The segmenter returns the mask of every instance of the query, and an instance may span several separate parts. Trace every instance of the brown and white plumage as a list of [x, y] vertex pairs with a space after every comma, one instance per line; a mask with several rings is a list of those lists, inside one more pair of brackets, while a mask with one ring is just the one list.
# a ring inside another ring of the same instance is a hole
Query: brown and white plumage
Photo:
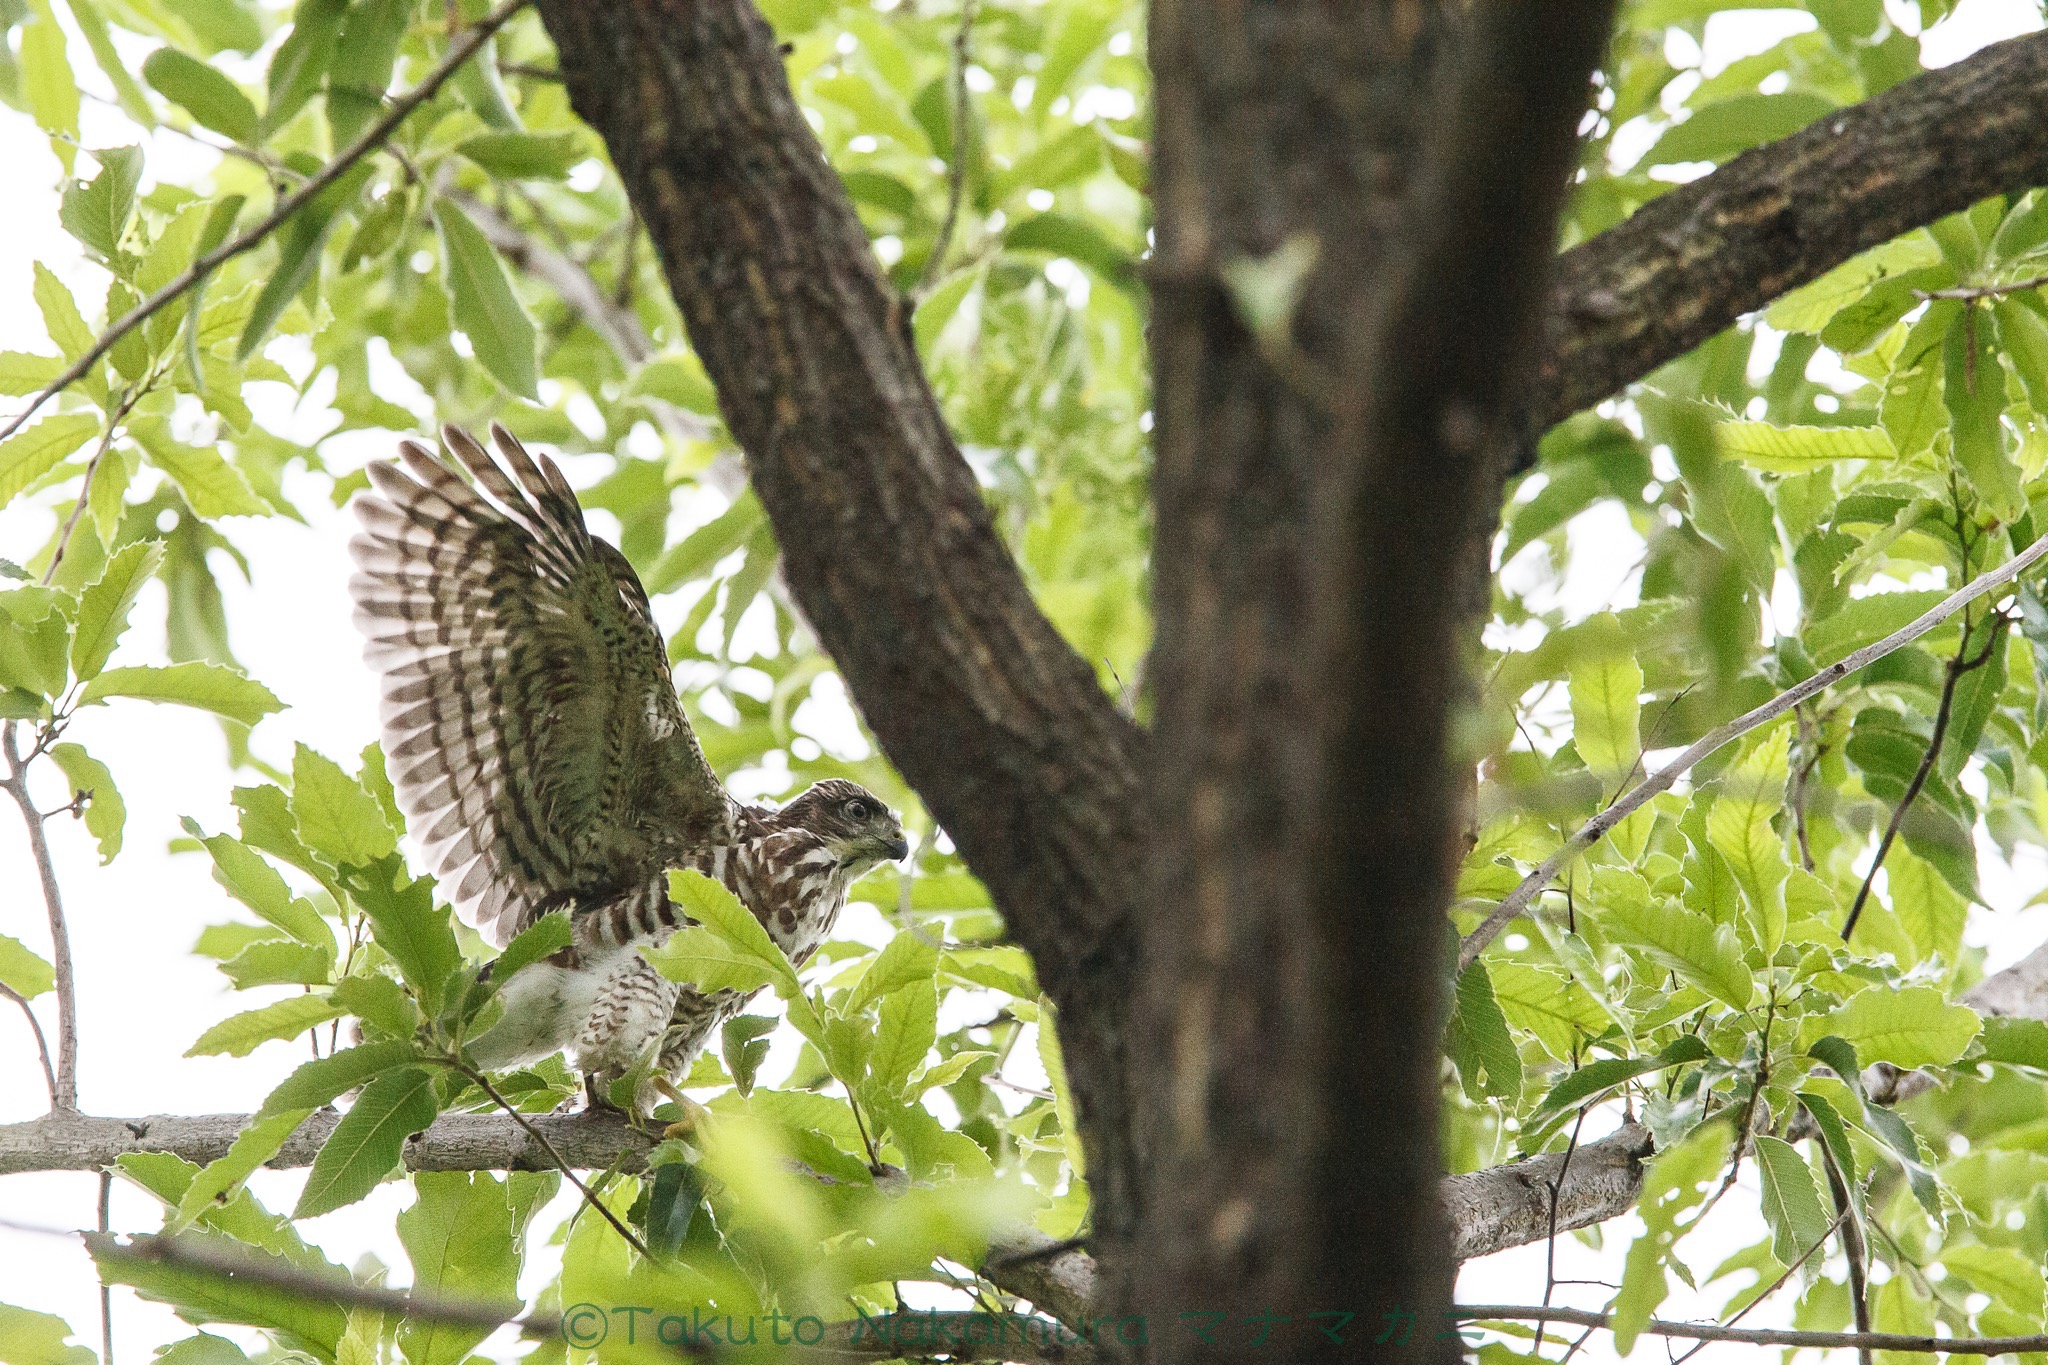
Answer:
[[855, 876], [906, 851], [900, 827], [881, 802], [851, 782], [821, 782], [778, 812], [737, 804], [712, 774], [682, 712], [644, 590], [624, 556], [588, 531], [575, 495], [547, 457], [532, 457], [501, 427], [492, 427], [502, 466], [463, 431], [445, 427], [444, 439], [474, 485], [421, 445], [401, 443], [402, 466], [372, 465], [375, 490], [355, 502], [363, 530], [350, 544], [360, 572], [350, 582], [370, 664], [382, 674], [384, 741], [392, 778], [413, 833], [460, 913], [500, 944], [550, 910], [567, 909], [576, 928], [573, 948], [507, 983], [504, 1018], [473, 1049], [485, 1066], [509, 1065], [570, 1046], [587, 1072], [622, 1071], [659, 1041], [663, 1066], [679, 1071], [712, 1028], [744, 1002], [730, 991], [707, 998], [660, 978], [636, 951], [685, 921], [666, 893], [666, 870], [693, 867], [729, 886], [797, 961], [822, 942]]

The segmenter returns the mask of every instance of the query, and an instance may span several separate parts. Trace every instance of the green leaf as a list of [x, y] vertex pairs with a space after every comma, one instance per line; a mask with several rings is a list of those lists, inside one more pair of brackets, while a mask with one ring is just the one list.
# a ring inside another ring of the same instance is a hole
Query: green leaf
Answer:
[[255, 141], [259, 121], [256, 107], [233, 80], [217, 69], [169, 46], [153, 51], [141, 66], [144, 80], [166, 98], [184, 108], [196, 122], [238, 144], [250, 145]]
[[642, 954], [668, 979], [695, 986], [701, 993], [728, 990], [750, 993], [777, 980], [777, 972], [771, 963], [704, 928], [682, 928], [671, 934], [661, 945], [641, 947]]
[[1948, 593], [1932, 590], [1877, 593], [1853, 599], [1822, 621], [1809, 627], [1803, 639], [1815, 666], [1825, 666], [1895, 632], [1944, 600]]
[[429, 879], [409, 879], [401, 857], [394, 852], [367, 869], [344, 869], [343, 882], [352, 898], [371, 920], [373, 939], [394, 962], [429, 1014], [439, 1013], [449, 976], [462, 961], [448, 915], [434, 907]]
[[[472, 1304], [503, 1303], [508, 1320], [520, 1310], [517, 1288], [525, 1222], [533, 1210], [512, 1198], [508, 1182], [486, 1172], [421, 1172], [413, 1178], [418, 1198], [396, 1218], [397, 1233], [413, 1266], [413, 1293]], [[456, 1365], [490, 1334], [490, 1328], [407, 1317], [397, 1327], [397, 1344], [408, 1365]], [[513, 1174], [512, 1181], [533, 1179]]]
[[261, 133], [266, 138], [284, 126], [318, 90], [332, 60], [348, 0], [301, 0], [294, 11], [291, 32], [273, 55], [267, 74], [269, 102], [261, 123]]
[[243, 1188], [251, 1174], [275, 1156], [312, 1110], [307, 1108], [259, 1113], [238, 1134], [228, 1151], [195, 1174], [165, 1226], [173, 1232], [194, 1224], [215, 1205], [224, 1204]]
[[[1570, 673], [1569, 695], [1574, 724], [1573, 738], [1578, 754], [1608, 792], [1616, 792], [1636, 766], [1640, 757], [1639, 701], [1644, 675], [1625, 645], [1617, 649], [1590, 650], [1574, 660]], [[1610, 627], [1602, 634], [1619, 647], [1622, 632], [1612, 616], [1604, 618]]]
[[377, 799], [333, 762], [300, 742], [295, 749], [290, 807], [301, 839], [338, 866], [371, 866], [397, 849], [397, 839]]
[[766, 1036], [774, 1030], [777, 1021], [771, 1017], [741, 1014], [726, 1021], [721, 1032], [721, 1050], [727, 1069], [742, 1097], [751, 1095], [759, 1065], [767, 1056], [771, 1045]]
[[1864, 296], [1875, 283], [1890, 276], [1933, 267], [1941, 262], [1941, 251], [1925, 230], [1910, 233], [1843, 263], [1816, 280], [1778, 299], [1765, 314], [1765, 321], [1779, 331], [1817, 333], [1842, 309]]
[[273, 508], [254, 493], [243, 474], [226, 460], [217, 448], [188, 446], [171, 438], [168, 429], [157, 423], [135, 423], [131, 429], [151, 463], [168, 474], [177, 484], [195, 513], [207, 519], [225, 516], [269, 516]]
[[283, 878], [267, 861], [238, 840], [229, 835], [200, 836], [197, 825], [188, 825], [188, 830], [202, 842], [214, 861], [214, 878], [225, 890], [268, 922], [305, 944], [332, 954], [335, 946], [333, 931], [310, 902], [293, 896]]
[[1668, 1291], [1667, 1269], [1677, 1238], [1692, 1225], [1679, 1226], [1678, 1218], [1706, 1198], [1706, 1187], [1719, 1180], [1733, 1136], [1728, 1124], [1716, 1121], [1697, 1126], [1686, 1138], [1650, 1161], [1637, 1207], [1646, 1229], [1629, 1248], [1622, 1285], [1615, 1299], [1611, 1325], [1616, 1353], [1627, 1355]]
[[1685, 1034], [1675, 1039], [1658, 1053], [1647, 1057], [1602, 1059], [1582, 1066], [1564, 1076], [1541, 1101], [1528, 1122], [1539, 1125], [1547, 1115], [1555, 1115], [1580, 1106], [1592, 1098], [1635, 1077], [1683, 1064], [1707, 1060], [1712, 1054], [1705, 1043], [1693, 1035]]
[[1484, 962], [1475, 961], [1456, 977], [1454, 1007], [1447, 1028], [1447, 1048], [1456, 1063], [1467, 1094], [1475, 1099], [1500, 1098], [1512, 1104], [1519, 1101], [1523, 1083], [1522, 1063]]
[[1755, 981], [1743, 960], [1733, 926], [1718, 925], [1703, 916], [1639, 895], [1610, 896], [1602, 893], [1610, 881], [1595, 872], [1595, 894], [1602, 902], [1598, 911], [1599, 927], [1614, 941], [1632, 946], [1710, 995], [1738, 1009], [1746, 1009], [1753, 997]]
[[574, 132], [546, 134], [492, 132], [474, 135], [457, 144], [455, 150], [495, 177], [506, 179], [564, 179], [571, 168], [589, 157], [589, 150], [582, 136]]
[[1587, 1039], [1603, 1033], [1611, 1024], [1604, 1010], [1581, 984], [1560, 972], [1511, 960], [1498, 960], [1487, 965], [1496, 999], [1510, 1023], [1533, 1034], [1553, 1057], [1568, 1061]]
[[1828, 1235], [1833, 1220], [1824, 1213], [1811, 1168], [1790, 1144], [1773, 1136], [1759, 1135], [1755, 1140], [1763, 1213], [1772, 1233], [1773, 1253], [1781, 1265], [1790, 1266], [1805, 1256], [1801, 1269], [1809, 1286], [1818, 1278], [1825, 1258], [1818, 1252], [1806, 1255]]
[[936, 983], [928, 977], [900, 987], [883, 998], [874, 1043], [868, 1058], [870, 1081], [889, 1097], [900, 1098], [912, 1073], [919, 1069], [936, 1041], [938, 1000]]
[[1722, 779], [1722, 789], [1707, 816], [1706, 829], [1710, 843], [1725, 861], [1749, 905], [1754, 936], [1767, 954], [1774, 953], [1783, 940], [1786, 916], [1783, 887], [1788, 870], [1782, 838], [1770, 823], [1782, 806], [1789, 769], [1789, 726], [1780, 724], [1756, 739]]
[[1855, 1151], [1840, 1113], [1827, 1098], [1809, 1091], [1800, 1091], [1799, 1100], [1813, 1119], [1835, 1160], [1847, 1186], [1853, 1190], [1858, 1187], [1858, 1164]]
[[383, 1073], [367, 1085], [318, 1154], [292, 1216], [296, 1219], [313, 1217], [356, 1202], [368, 1194], [399, 1164], [406, 1139], [432, 1124], [439, 1111], [432, 1074], [423, 1068], [407, 1066]]
[[2048, 415], [2048, 321], [2026, 304], [2013, 299], [1999, 301], [1995, 308], [1998, 336], [2031, 407], [2037, 415]]
[[121, 243], [133, 214], [136, 192], [143, 169], [143, 158], [139, 147], [109, 148], [93, 153], [101, 164], [101, 171], [89, 182], [72, 184], [62, 195], [59, 217], [65, 230], [107, 262], [119, 256]]
[[285, 708], [269, 689], [232, 668], [206, 662], [190, 662], [163, 666], [134, 666], [107, 670], [87, 684], [80, 698], [82, 704], [92, 704], [118, 697], [133, 698], [203, 709], [250, 726], [265, 716]]
[[574, 933], [568, 913], [557, 911], [543, 915], [513, 938], [492, 965], [492, 982], [500, 988], [521, 969], [568, 947], [573, 941]]
[[360, 1044], [301, 1064], [266, 1097], [256, 1117], [266, 1118], [280, 1114], [318, 1109], [391, 1069], [419, 1061], [418, 1049], [408, 1040]]
[[785, 998], [802, 993], [796, 975], [785, 954], [750, 911], [724, 885], [690, 869], [669, 873], [670, 894], [691, 920], [735, 950], [744, 959], [754, 961], [769, 974], [767, 978]]
[[1925, 985], [1900, 989], [1870, 989], [1860, 992], [1824, 1020], [1825, 1031], [1851, 1043], [1865, 1066], [1881, 1060], [1907, 1070], [1956, 1062], [1978, 1035], [1982, 1023], [1968, 1006], [1946, 1002], [1940, 990]]
[[407, 0], [373, 0], [350, 7], [329, 69], [326, 98], [326, 114], [337, 147], [351, 143], [379, 113], [392, 80], [398, 49], [405, 35], [411, 7]]
[[671, 591], [710, 572], [714, 565], [747, 542], [765, 522], [766, 514], [752, 489], [748, 488], [739, 495], [725, 512], [694, 531], [664, 553], [649, 572], [646, 581], [648, 593], [656, 595]]
[[100, 424], [98, 417], [85, 414], [67, 414], [47, 418], [0, 443], [0, 508], [57, 466], [85, 440], [99, 432]]
[[847, 1013], [858, 1011], [873, 1001], [887, 996], [905, 986], [934, 977], [938, 969], [940, 948], [929, 932], [915, 928], [906, 928], [893, 936], [863, 974], [845, 1009]]
[[2006, 453], [2002, 417], [2005, 401], [2005, 385], [1994, 342], [1995, 328], [1990, 310], [1973, 310], [1974, 325], [1953, 325], [1944, 340], [1944, 399], [1949, 412], [1953, 460], [1995, 515], [2009, 520], [2026, 507], [2015, 467]]
[[292, 941], [264, 940], [250, 944], [235, 956], [220, 964], [220, 969], [239, 990], [272, 985], [328, 985], [336, 964], [333, 950]]
[[0, 985], [4, 985], [26, 999], [32, 999], [54, 988], [54, 968], [16, 939], [0, 934]]
[[48, 267], [38, 261], [33, 266], [34, 280], [32, 293], [43, 317], [48, 335], [68, 360], [75, 361], [89, 350], [96, 339], [69, 290]]
[[135, 600], [162, 562], [162, 545], [155, 541], [137, 541], [122, 548], [109, 559], [99, 578], [82, 592], [70, 653], [73, 675], [81, 680], [90, 680], [101, 672], [126, 625]]
[[15, 351], [0, 352], [0, 395], [13, 396], [24, 396], [36, 393], [58, 377], [64, 367], [62, 357], [50, 357]]
[[467, 334], [478, 360], [508, 390], [531, 401], [539, 401], [534, 327], [519, 302], [499, 258], [479, 229], [450, 201], [439, 198], [432, 207], [443, 245], [444, 280], [449, 292], [451, 325]]
[[423, 1020], [419, 1010], [398, 981], [382, 974], [344, 977], [335, 987], [332, 998], [348, 1013], [400, 1040], [412, 1040]]
[[67, 1322], [54, 1315], [0, 1303], [0, 1361], [8, 1365], [92, 1365], [98, 1357], [86, 1346], [65, 1344], [74, 1334]]
[[1694, 161], [1723, 161], [1752, 146], [1781, 139], [1835, 110], [1835, 102], [1812, 92], [1790, 91], [1777, 94], [1746, 94], [1724, 99], [1694, 111], [1691, 117], [1669, 129], [1643, 159], [1644, 166]]
[[316, 1026], [338, 1017], [341, 1009], [327, 994], [308, 994], [290, 998], [232, 1016], [205, 1031], [184, 1055], [190, 1057], [213, 1055], [246, 1056], [264, 1042], [295, 1038]]
[[[1985, 1060], [2048, 1071], [2048, 1023], [2030, 1019], [1987, 1017], [1982, 1022], [1982, 1036]], [[0, 969], [0, 979], [4, 979], [4, 969]]]
[[[112, 1234], [87, 1233], [84, 1238], [105, 1283], [132, 1285], [141, 1296], [174, 1305], [180, 1316], [191, 1322], [228, 1322], [256, 1327], [278, 1334], [280, 1345], [330, 1362], [346, 1321], [343, 1311], [330, 1300], [228, 1270], [125, 1255]], [[213, 1257], [240, 1258], [270, 1271], [302, 1278], [306, 1271], [284, 1257], [263, 1253], [227, 1237], [188, 1231]]]
[[32, 0], [30, 20], [22, 25], [20, 41], [21, 89], [33, 118], [51, 137], [51, 146], [67, 175], [72, 172], [79, 130], [80, 94], [67, 56], [65, 36], [47, 0]]
[[1798, 474], [1848, 460], [1892, 460], [1897, 453], [1885, 428], [1869, 426], [1777, 426], [1761, 421], [1731, 421], [1718, 424], [1715, 435], [1724, 455], [1764, 471]]
[[110, 862], [120, 852], [125, 821], [125, 804], [107, 768], [76, 743], [64, 742], [51, 747], [51, 757], [65, 777], [76, 797], [86, 797], [83, 816], [87, 829], [98, 843], [103, 864]]

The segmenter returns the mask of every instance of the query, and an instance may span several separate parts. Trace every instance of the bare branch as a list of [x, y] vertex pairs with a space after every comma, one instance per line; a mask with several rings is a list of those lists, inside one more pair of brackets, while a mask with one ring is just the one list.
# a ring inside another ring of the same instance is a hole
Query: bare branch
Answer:
[[86, 375], [118, 342], [172, 302], [196, 287], [222, 264], [257, 247], [319, 193], [335, 183], [365, 156], [379, 148], [408, 116], [431, 97], [496, 31], [533, 0], [505, 0], [488, 15], [463, 31], [443, 59], [417, 85], [392, 102], [391, 107], [357, 139], [291, 193], [278, 200], [270, 213], [252, 228], [200, 257], [184, 272], [118, 319], [60, 374], [31, 398], [26, 407], [0, 426], [0, 441], [12, 435], [43, 405]]
[[953, 81], [951, 105], [951, 154], [949, 158], [946, 211], [920, 276], [918, 287], [920, 293], [929, 289], [939, 278], [954, 235], [963, 198], [969, 153], [974, 139], [969, 121], [972, 110], [968, 80], [972, 31], [979, 0], [962, 0], [957, 27], [953, 41]]
[[1630, 1122], [1599, 1141], [1579, 1145], [1569, 1154], [1555, 1153], [1443, 1179], [1443, 1196], [1452, 1227], [1454, 1256], [1461, 1261], [1544, 1239], [1554, 1231], [1568, 1231], [1608, 1220], [1633, 1207], [1643, 1182], [1642, 1162], [1655, 1148], [1648, 1130]]
[[1871, 247], [1998, 193], [2048, 184], [2048, 121], [2039, 116], [2048, 94], [2048, 32], [1988, 46], [1965, 61], [1916, 77], [1855, 106], [1824, 116], [1791, 137], [1747, 152], [1707, 176], [1662, 194], [1622, 223], [1561, 255], [1554, 279], [1542, 374], [1532, 411], [1535, 434], [1652, 372], [1774, 299]]
[[32, 858], [36, 864], [50, 928], [58, 1015], [58, 1048], [52, 1100], [53, 1112], [76, 1112], [78, 1035], [73, 960], [59, 885], [42, 818], [30, 794], [27, 782], [27, 765], [19, 751], [15, 721], [0, 725], [0, 746], [9, 768], [0, 785], [18, 806], [26, 826]]
[[39, 1021], [27, 999], [7, 985], [0, 983], [0, 997], [13, 1001], [22, 1011], [34, 1036], [53, 1109], [58, 1107], [58, 1083], [46, 1037]]
[[[1755, 1345], [1826, 1349], [1872, 1349], [1924, 1354], [1952, 1354], [1986, 1356], [2048, 1351], [2048, 1334], [2016, 1337], [1984, 1338], [1921, 1336], [1881, 1332], [1831, 1332], [1723, 1326], [1718, 1324], [1673, 1322], [1653, 1319], [1641, 1329], [1644, 1334], [1703, 1341], [1736, 1342]], [[1459, 1305], [1449, 1316], [1462, 1321], [1492, 1320], [1519, 1321], [1543, 1317], [1595, 1328], [1612, 1327], [1611, 1314], [1578, 1309], [1509, 1305]]]
[[1458, 963], [1461, 970], [1469, 965], [1503, 928], [1526, 910], [1532, 900], [1569, 864], [1607, 832], [1655, 796], [1669, 789], [1682, 774], [1724, 745], [1769, 722], [1851, 674], [1923, 636], [1982, 595], [2013, 580], [2048, 551], [2048, 536], [2044, 536], [2001, 566], [1984, 573], [1899, 630], [1823, 669], [1780, 695], [1702, 736], [1670, 763], [1587, 822], [1566, 844], [1526, 877], [1461, 944]]

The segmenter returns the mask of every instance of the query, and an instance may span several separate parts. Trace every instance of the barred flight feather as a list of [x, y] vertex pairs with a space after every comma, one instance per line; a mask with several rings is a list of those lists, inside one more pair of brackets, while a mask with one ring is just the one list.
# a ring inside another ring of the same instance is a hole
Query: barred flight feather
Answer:
[[671, 867], [731, 840], [731, 803], [705, 761], [681, 710], [644, 592], [622, 554], [589, 533], [575, 496], [552, 461], [530, 456], [504, 428], [492, 427], [497, 460], [465, 432], [444, 427], [443, 440], [471, 481], [420, 444], [401, 443], [401, 465], [374, 464], [368, 472], [375, 491], [358, 498], [352, 593], [369, 663], [382, 675], [381, 715], [392, 780], [417, 838], [460, 913], [501, 945], [549, 908], [625, 897], [635, 902]]

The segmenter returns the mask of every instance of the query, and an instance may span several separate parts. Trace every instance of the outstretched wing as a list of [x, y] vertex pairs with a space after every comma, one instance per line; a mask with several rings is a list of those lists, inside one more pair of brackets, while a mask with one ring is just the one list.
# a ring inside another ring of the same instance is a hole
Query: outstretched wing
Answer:
[[531, 457], [507, 431], [492, 425], [503, 468], [469, 434], [448, 426], [442, 436], [476, 486], [418, 443], [401, 442], [402, 467], [376, 463], [368, 471], [376, 490], [354, 503], [363, 531], [350, 542], [359, 571], [350, 582], [369, 663], [382, 674], [383, 739], [399, 801], [458, 911], [501, 944], [544, 912], [643, 883], [730, 835], [729, 798], [704, 759], [680, 706], [644, 590], [623, 554], [588, 531], [575, 496], [550, 459]]

